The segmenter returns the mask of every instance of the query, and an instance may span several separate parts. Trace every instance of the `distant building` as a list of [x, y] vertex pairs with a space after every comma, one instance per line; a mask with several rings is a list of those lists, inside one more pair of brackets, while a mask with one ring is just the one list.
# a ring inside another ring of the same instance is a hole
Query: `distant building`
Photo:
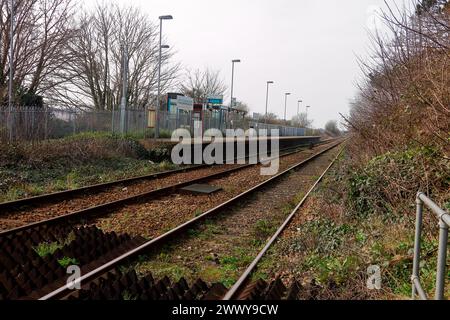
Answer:
[[[202, 123], [202, 131], [213, 128], [216, 129], [223, 130], [234, 127], [238, 121], [242, 121], [246, 117], [246, 112], [237, 109], [224, 106], [224, 100], [223, 96], [219, 95], [214, 96], [212, 95], [208, 97], [205, 103], [195, 103], [193, 99], [178, 93], [169, 93], [167, 96], [167, 121], [174, 123], [176, 128], [188, 128], [193, 129], [196, 121]], [[172, 127], [171, 129], [176, 129], [169, 125], [167, 124], [168, 127]]]

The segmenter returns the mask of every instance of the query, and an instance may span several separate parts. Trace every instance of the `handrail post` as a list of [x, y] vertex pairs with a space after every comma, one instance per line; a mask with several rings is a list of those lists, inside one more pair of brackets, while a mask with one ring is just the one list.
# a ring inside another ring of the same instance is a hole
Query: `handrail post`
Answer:
[[421, 193], [418, 193], [416, 200], [416, 227], [415, 234], [414, 257], [413, 264], [412, 287], [412, 299], [414, 300], [416, 296], [416, 292], [417, 292], [414, 279], [420, 279], [419, 271], [420, 265], [421, 243], [422, 224], [423, 214], [423, 202], [420, 198]]
[[435, 300], [443, 300], [444, 298], [445, 283], [446, 273], [447, 246], [448, 240], [448, 232], [449, 226], [444, 222], [441, 217], [439, 224], [440, 229], [439, 240], [439, 247], [437, 267], [436, 289]]

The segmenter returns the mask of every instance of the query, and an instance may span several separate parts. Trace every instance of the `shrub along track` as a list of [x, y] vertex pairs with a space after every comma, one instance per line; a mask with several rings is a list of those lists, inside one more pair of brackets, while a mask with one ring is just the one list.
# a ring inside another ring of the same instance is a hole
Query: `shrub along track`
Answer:
[[[66, 230], [66, 234], [74, 234], [77, 236], [68, 242], [64, 237], [58, 236], [47, 237], [43, 234], [48, 233], [52, 234], [53, 227], [44, 225], [16, 234], [12, 234], [2, 237], [2, 241], [6, 244], [1, 247], [6, 249], [1, 253], [9, 258], [3, 259], [0, 268], [1, 276], [0, 295], [4, 298], [13, 299], [27, 296], [33, 298], [37, 297], [59, 285], [58, 281], [54, 281], [57, 277], [52, 273], [56, 267], [55, 261], [53, 261], [53, 270], [48, 270], [42, 266], [42, 259], [49, 263], [55, 258], [60, 266], [64, 265], [65, 261], [72, 262], [77, 262], [82, 265], [83, 274], [87, 273], [95, 267], [105, 261], [109, 261], [131, 246], [135, 247], [139, 244], [144, 242], [143, 237], [136, 237], [132, 239], [128, 236], [125, 240], [121, 242], [117, 240], [110, 244], [108, 239], [115, 239], [118, 237], [114, 232], [106, 234], [94, 227], [88, 228], [88, 235], [86, 239], [80, 240], [77, 232], [84, 229], [82, 228], [71, 227], [71, 231]], [[73, 250], [68, 252], [66, 247], [70, 247], [73, 243], [77, 244], [86, 243], [87, 247], [85, 248], [90, 255], [90, 258], [79, 258], [82, 253], [75, 244]], [[40, 248], [42, 244], [57, 245], [56, 251], [46, 255], [40, 252]], [[22, 239], [32, 239], [32, 241], [27, 241], [24, 250], [16, 250], [21, 242], [16, 239], [21, 236], [25, 237]], [[98, 244], [103, 242], [98, 238], [106, 240], [101, 250], [97, 249]], [[37, 232], [38, 236], [32, 236], [33, 232]], [[3, 261], [10, 261], [4, 265]], [[36, 253], [39, 253], [38, 258], [36, 258]], [[125, 247], [123, 247], [123, 242], [125, 242]], [[79, 259], [83, 261], [77, 261]]]

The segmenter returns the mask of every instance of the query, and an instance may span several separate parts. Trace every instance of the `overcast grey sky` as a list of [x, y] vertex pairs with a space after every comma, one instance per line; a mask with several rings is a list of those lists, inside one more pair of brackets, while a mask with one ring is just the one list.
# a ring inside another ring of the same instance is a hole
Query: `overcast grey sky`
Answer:
[[[220, 71], [229, 87], [231, 83], [231, 60], [235, 58], [241, 59], [242, 63], [236, 66], [234, 97], [247, 103], [253, 112], [265, 113], [266, 80], [276, 81], [270, 92], [269, 111], [277, 114], [282, 118], [284, 114], [284, 92], [292, 92], [288, 105], [288, 119], [297, 113], [297, 100], [303, 100], [305, 104], [311, 105], [310, 114], [314, 120], [314, 127], [322, 127], [328, 120], [339, 119], [339, 112], [348, 113], [349, 100], [355, 95], [355, 82], [360, 74], [355, 55], [364, 55], [367, 51], [368, 40], [367, 31], [373, 24], [376, 9], [384, 6], [383, 0], [220, 0], [118, 0], [125, 4], [132, 4], [141, 8], [158, 23], [158, 15], [173, 14], [174, 20], [165, 22], [163, 32], [168, 38], [169, 43], [177, 52], [175, 59], [181, 62], [184, 67], [193, 69], [209, 67]], [[389, 0], [389, 3], [401, 1]]]

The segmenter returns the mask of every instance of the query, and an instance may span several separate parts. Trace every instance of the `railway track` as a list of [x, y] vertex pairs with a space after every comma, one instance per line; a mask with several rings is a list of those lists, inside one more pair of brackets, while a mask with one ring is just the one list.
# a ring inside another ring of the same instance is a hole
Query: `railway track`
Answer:
[[[29, 203], [20, 213], [12, 212], [8, 220], [12, 220], [17, 223], [22, 218], [25, 222], [19, 226], [10, 228], [1, 228], [1, 218], [0, 221], [0, 237], [11, 235], [31, 229], [59, 223], [69, 223], [86, 217], [90, 218], [97, 215], [105, 215], [128, 205], [141, 202], [146, 201], [171, 194], [187, 186], [204, 183], [211, 180], [225, 177], [248, 168], [258, 166], [253, 164], [246, 164], [244, 165], [231, 165], [229, 169], [209, 167], [201, 170], [207, 170], [199, 174], [193, 172], [195, 177], [183, 180], [182, 178], [175, 176], [179, 171], [171, 171], [161, 174], [163, 178], [169, 175], [169, 180], [165, 184], [160, 181], [154, 181], [152, 185], [138, 188], [134, 194], [122, 196], [120, 190], [114, 190], [110, 191], [114, 196], [111, 201], [99, 200], [99, 204], [92, 200], [84, 201], [73, 210], [62, 209], [57, 201], [59, 193], [40, 197], [20, 200], [4, 204], [4, 208], [17, 208], [25, 203]], [[109, 183], [105, 185], [99, 185], [93, 186], [93, 189], [85, 188], [69, 191], [63, 197], [73, 197], [82, 193], [90, 192], [110, 187], [113, 183]], [[305, 147], [299, 148], [291, 148], [283, 150], [280, 157], [285, 158], [303, 151]], [[154, 175], [144, 177], [118, 181], [114, 185], [119, 185], [125, 181], [131, 182], [138, 181], [135, 179], [146, 180], [151, 179]], [[49, 207], [47, 206], [35, 210], [32, 208], [50, 200], [55, 203]], [[102, 193], [95, 198], [103, 198], [104, 194]], [[32, 202], [35, 200], [39, 201], [36, 203]], [[333, 142], [326, 141], [328, 144]], [[160, 176], [155, 177], [158, 180]], [[44, 216], [41, 212], [45, 212]], [[106, 197], [107, 200], [111, 198]]]
[[[52, 224], [58, 221], [67, 221], [75, 216], [64, 216], [33, 224], [17, 229], [7, 231], [0, 235], [0, 242], [7, 252], [8, 260], [0, 269], [0, 298], [19, 298], [44, 299], [60, 298], [66, 296], [70, 290], [65, 286], [64, 269], [61, 265], [61, 260], [73, 256], [81, 257], [77, 262], [83, 266], [82, 270], [84, 275], [81, 280], [83, 284], [101, 278], [106, 275], [110, 278], [119, 274], [117, 270], [111, 275], [110, 271], [115, 269], [121, 264], [149, 249], [159, 245], [179, 234], [208, 217], [246, 197], [269, 183], [278, 179], [298, 167], [314, 159], [316, 155], [261, 184], [185, 223], [154, 239], [147, 241], [141, 237], [119, 236], [114, 233], [105, 233], [93, 226], [80, 228], [71, 227], [67, 224], [54, 226]], [[68, 233], [72, 238], [69, 245], [57, 249], [53, 254], [61, 259], [47, 257], [43, 258], [36, 258], [32, 243], [40, 243], [44, 238], [49, 244], [53, 240], [58, 240]], [[13, 270], [8, 274], [20, 280], [15, 284], [8, 281], [5, 270]], [[16, 250], [24, 243], [28, 243], [28, 249]], [[322, 154], [335, 147], [336, 143], [318, 154]], [[21, 263], [21, 267], [14, 268], [14, 263]], [[182, 183], [177, 185], [175, 189], [187, 184]], [[89, 214], [95, 213], [91, 208]], [[167, 288], [167, 279], [163, 279], [165, 283]], [[173, 190], [174, 187], [162, 190]], [[235, 168], [229, 171], [239, 170]], [[203, 289], [208, 289], [203, 285]]]
[[[0, 230], [11, 229], [20, 226], [20, 217], [26, 218], [31, 216], [44, 218], [77, 211], [87, 208], [126, 198], [143, 193], [150, 190], [155, 190], [160, 188], [174, 185], [181, 181], [187, 181], [210, 176], [214, 173], [225, 171], [225, 168], [232, 168], [243, 167], [239, 165], [197, 165], [194, 166], [136, 177], [70, 190], [7, 202], [0, 203]], [[281, 151], [287, 153], [300, 150], [306, 146], [299, 146], [301, 147], [289, 148]]]
[[300, 291], [301, 287], [299, 283], [294, 282], [290, 288], [286, 288], [279, 278], [270, 284], [260, 280], [251, 284], [251, 276], [257, 269], [259, 264], [265, 255], [280, 237], [286, 228], [297, 214], [306, 201], [338, 159], [344, 149], [341, 149], [338, 154], [317, 180], [298, 204], [266, 244], [249, 266], [244, 272], [239, 279], [227, 293], [223, 296], [223, 300], [244, 300], [250, 297], [256, 298], [271, 297], [278, 292], [287, 293], [286, 299], [294, 298], [293, 296]]
[[[110, 281], [115, 277], [122, 278], [122, 276], [134, 279], [133, 275], [124, 275], [120, 276], [117, 272], [109, 273], [109, 271], [114, 270], [124, 263], [152, 249], [158, 248], [167, 243], [184, 232], [207, 218], [217, 214], [230, 207], [242, 201], [252, 195], [256, 192], [303, 166], [332, 149], [336, 148], [338, 144], [334, 144], [311, 157], [293, 166], [270, 179], [250, 189], [236, 197], [206, 212], [200, 216], [187, 222], [156, 238], [151, 240], [115, 259], [84, 275], [80, 280], [83, 284], [95, 280], [102, 282], [99, 278], [104, 277]], [[206, 298], [207, 294], [211, 298], [216, 297], [224, 291], [224, 287], [219, 285], [211, 287], [205, 286], [204, 281], [199, 280], [188, 290], [185, 282], [174, 286], [178, 286], [182, 285], [188, 295], [196, 296], [201, 293]], [[44, 300], [58, 298], [62, 298], [71, 292], [64, 286], [41, 298]], [[164, 291], [164, 288], [170, 288], [169, 284], [169, 280], [166, 278], [159, 281], [160, 291]], [[132, 282], [136, 282], [129, 279], [127, 279]], [[150, 283], [150, 279], [146, 279]], [[94, 291], [96, 286], [94, 284]]]
[[[161, 180], [168, 177], [203, 170], [207, 172], [214, 170], [219, 171], [226, 166], [224, 165], [209, 165], [204, 164], [200, 165], [195, 165], [177, 169], [140, 176], [99, 184], [64, 191], [41, 195], [33, 197], [0, 203], [0, 217], [13, 213], [22, 209], [29, 210], [43, 205], [62, 202], [88, 196], [96, 193], [108, 191], [117, 192], [117, 188], [129, 187], [135, 184], [147, 181]], [[299, 146], [284, 149], [280, 151], [287, 153], [297, 151], [308, 146]], [[314, 145], [317, 146], [330, 142], [329, 140], [326, 140]], [[235, 158], [236, 161], [241, 159]]]
[[[134, 270], [123, 273], [116, 269], [90, 285], [88, 289], [82, 290], [67, 297], [68, 299], [101, 300], [139, 299], [144, 300], [222, 300], [296, 300], [300, 297], [304, 299], [313, 299], [319, 287], [313, 283], [307, 288], [303, 287], [301, 283], [295, 281], [287, 287], [278, 277], [273, 281], [268, 282], [261, 280], [252, 281], [250, 277], [256, 270], [261, 260], [270, 248], [277, 240], [301, 208], [309, 196], [334, 164], [342, 152], [342, 148], [301, 200], [258, 254], [231, 289], [227, 289], [224, 285], [218, 283], [211, 285], [199, 278], [190, 284], [183, 278], [176, 282], [172, 282], [166, 277], [159, 279], [153, 278], [152, 274], [148, 274], [144, 277], [139, 278]], [[124, 292], [128, 293], [125, 297], [122, 293]]]

